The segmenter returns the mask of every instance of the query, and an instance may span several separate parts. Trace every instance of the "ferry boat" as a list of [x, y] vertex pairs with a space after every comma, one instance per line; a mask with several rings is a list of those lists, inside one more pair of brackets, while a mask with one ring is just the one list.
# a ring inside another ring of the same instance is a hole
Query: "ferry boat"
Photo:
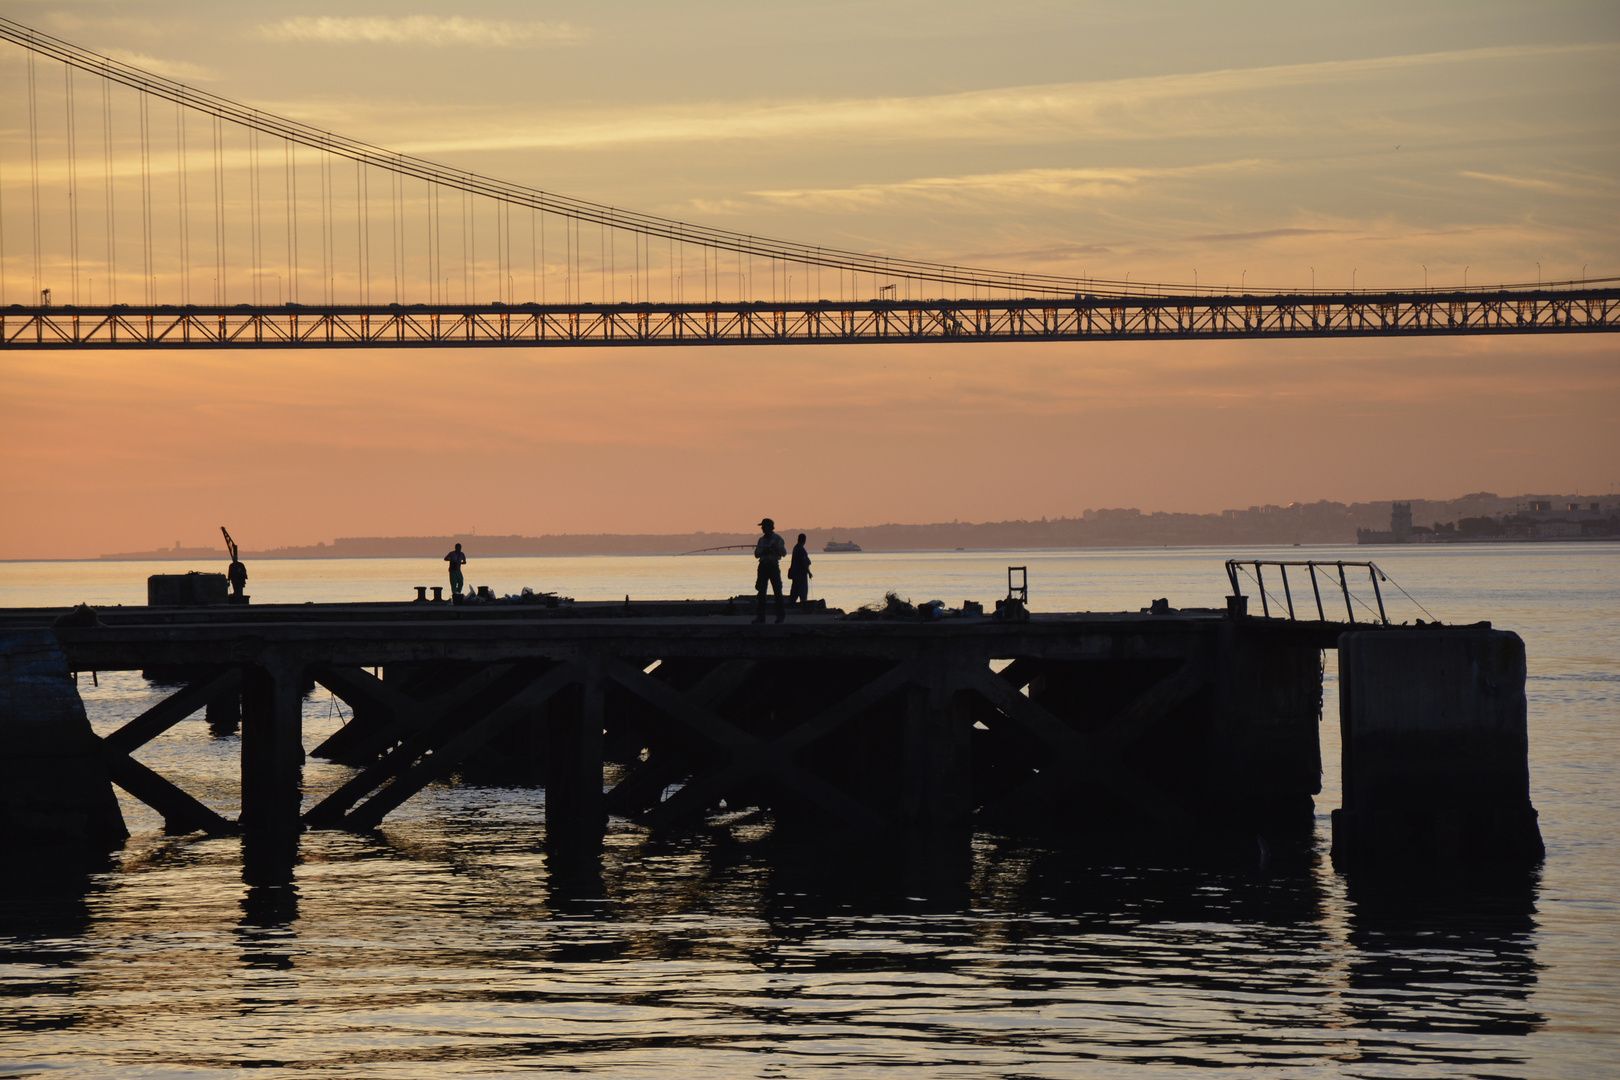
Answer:
[[862, 552], [861, 548], [857, 543], [850, 541], [841, 542], [834, 540], [830, 540], [824, 547], [824, 552]]

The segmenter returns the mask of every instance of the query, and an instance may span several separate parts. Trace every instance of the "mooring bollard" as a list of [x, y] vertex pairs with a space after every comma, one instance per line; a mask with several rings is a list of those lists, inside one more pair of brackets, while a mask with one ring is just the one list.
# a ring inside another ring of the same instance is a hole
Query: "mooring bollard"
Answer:
[[1340, 864], [1392, 862], [1528, 862], [1541, 858], [1544, 850], [1528, 788], [1526, 666], [1523, 641], [1515, 634], [1481, 626], [1405, 628], [1350, 632], [1339, 637], [1342, 751], [1343, 807], [1333, 813], [1333, 859]]
[[416, 602], [426, 602], [427, 600], [426, 593], [428, 588], [424, 586], [416, 586], [415, 588], [417, 593]]
[[432, 588], [433, 597], [432, 598], [433, 602], [443, 602], [443, 586]]

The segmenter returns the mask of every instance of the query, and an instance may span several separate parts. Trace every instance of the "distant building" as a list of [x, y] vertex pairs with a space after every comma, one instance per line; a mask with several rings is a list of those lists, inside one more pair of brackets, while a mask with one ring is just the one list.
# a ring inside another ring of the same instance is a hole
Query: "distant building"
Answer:
[[1364, 545], [1393, 544], [1410, 542], [1413, 536], [1413, 520], [1411, 502], [1393, 502], [1391, 513], [1391, 527], [1389, 531], [1357, 529], [1357, 543]]

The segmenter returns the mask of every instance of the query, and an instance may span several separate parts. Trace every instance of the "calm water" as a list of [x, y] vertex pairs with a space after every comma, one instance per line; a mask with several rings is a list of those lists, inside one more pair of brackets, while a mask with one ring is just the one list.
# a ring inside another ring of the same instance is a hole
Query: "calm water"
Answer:
[[[605, 896], [579, 899], [554, 882], [541, 855], [544, 797], [535, 790], [437, 786], [405, 804], [376, 835], [307, 834], [291, 871], [234, 841], [162, 837], [155, 814], [125, 800], [132, 838], [107, 866], [87, 875], [9, 865], [0, 906], [0, 1076], [202, 1077], [238, 1073], [367, 1077], [472, 1076], [553, 1070], [609, 1075], [1035, 1077], [1108, 1076], [1145, 1063], [1148, 1075], [1241, 1065], [1271, 1076], [1615, 1076], [1620, 1043], [1620, 545], [1370, 550], [1424, 608], [1449, 623], [1485, 619], [1524, 636], [1530, 656], [1531, 784], [1549, 854], [1534, 874], [1371, 881], [1337, 875], [1326, 859], [1326, 813], [1338, 803], [1336, 702], [1330, 653], [1317, 853], [1268, 859], [1244, 846], [1128, 858], [1052, 850], [984, 834], [928, 851], [841, 839], [818, 847], [776, 835], [758, 822], [658, 838], [616, 821], [604, 862]], [[1027, 565], [1035, 610], [1133, 610], [1162, 595], [1178, 607], [1221, 604], [1225, 550], [816, 555], [815, 595], [851, 608], [894, 589], [914, 600], [990, 600], [1004, 592], [1007, 564]], [[752, 585], [747, 557], [477, 559], [468, 580], [511, 593], [526, 585], [585, 599], [724, 596]], [[402, 599], [443, 576], [431, 560], [253, 562], [255, 602]], [[175, 564], [0, 563], [0, 606], [141, 603], [145, 576]], [[139, 757], [228, 814], [237, 801], [236, 744], [191, 721], [141, 750]], [[139, 713], [161, 694], [130, 673], [80, 686], [98, 731]], [[305, 703], [308, 746], [342, 722], [343, 707], [320, 690]], [[305, 773], [312, 798], [339, 782], [347, 770], [312, 760]], [[1365, 558], [1370, 549], [1247, 551], [1249, 557]], [[1396, 592], [1396, 619], [1422, 614]]]

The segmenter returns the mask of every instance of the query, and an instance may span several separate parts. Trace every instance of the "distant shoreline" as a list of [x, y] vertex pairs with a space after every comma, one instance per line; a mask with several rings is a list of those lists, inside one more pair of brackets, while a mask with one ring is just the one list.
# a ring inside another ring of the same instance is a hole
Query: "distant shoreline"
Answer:
[[[851, 553], [815, 553], [821, 557], [841, 556], [928, 554], [973, 554], [997, 552], [1083, 552], [1216, 549], [1227, 550], [1293, 548], [1295, 544], [1283, 540], [1237, 543], [1204, 542], [1170, 543], [987, 546], [974, 548], [944, 547], [888, 548]], [[1297, 545], [1301, 551], [1324, 548], [1358, 548], [1373, 551], [1405, 551], [1493, 545], [1514, 546], [1545, 546], [1620, 543], [1620, 536], [1589, 536], [1585, 537], [1475, 537], [1419, 543], [1357, 545], [1354, 540], [1305, 543]], [[223, 562], [229, 558], [223, 550], [215, 556], [108, 555], [73, 558], [0, 558], [0, 564], [38, 563]], [[477, 559], [532, 558], [666, 558], [689, 557], [696, 553], [662, 551], [618, 552], [592, 552], [512, 553], [507, 552], [473, 553]], [[408, 554], [360, 554], [288, 555], [242, 552], [242, 559], [256, 561], [354, 561], [387, 560], [411, 561], [439, 558], [435, 556]], [[707, 556], [748, 555], [746, 551], [701, 553]]]

